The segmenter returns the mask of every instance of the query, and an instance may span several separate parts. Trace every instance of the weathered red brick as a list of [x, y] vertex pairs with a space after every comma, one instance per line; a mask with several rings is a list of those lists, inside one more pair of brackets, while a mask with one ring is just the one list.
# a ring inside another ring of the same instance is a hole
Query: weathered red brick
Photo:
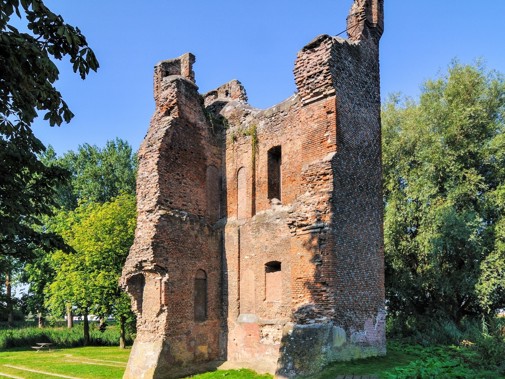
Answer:
[[315, 372], [328, 362], [385, 353], [383, 252], [378, 44], [383, 29], [382, 0], [356, 0], [348, 20], [350, 40], [321, 35], [299, 51], [294, 71], [298, 92], [284, 102], [266, 110], [255, 109], [248, 105], [245, 90], [238, 81], [232, 81], [205, 95], [198, 94], [192, 67], [195, 58], [190, 53], [155, 66], [155, 91], [156, 110], [149, 130], [139, 152], [138, 197], [138, 224], [135, 240], [123, 272], [122, 283], [132, 297], [132, 304], [138, 316], [138, 333], [124, 378], [173, 378], [204, 370], [222, 360], [254, 368], [266, 368], [281, 377], [294, 377]]

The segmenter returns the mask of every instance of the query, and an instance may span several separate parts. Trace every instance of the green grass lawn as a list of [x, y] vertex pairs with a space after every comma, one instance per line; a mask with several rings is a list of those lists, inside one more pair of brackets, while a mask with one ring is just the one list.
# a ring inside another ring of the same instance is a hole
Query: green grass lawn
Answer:
[[[32, 349], [16, 349], [0, 350], [0, 379], [8, 378], [37, 379], [56, 378], [48, 374], [55, 374], [80, 379], [121, 379], [124, 372], [130, 351], [130, 349], [123, 350], [116, 347], [81, 347], [77, 348], [67, 348], [46, 350], [37, 352]], [[249, 379], [272, 378], [268, 375], [259, 375], [249, 370], [231, 370], [214, 372], [198, 375], [194, 377], [200, 379], [223, 378]]]
[[[505, 378], [496, 372], [492, 371], [473, 370], [467, 367], [467, 363], [480, 358], [469, 352], [458, 352], [457, 348], [444, 347], [424, 348], [416, 346], [393, 343], [389, 345], [388, 356], [333, 364], [319, 374], [309, 379], [332, 379], [339, 375], [371, 375], [381, 378], [410, 378], [414, 377], [425, 378], [435, 377], [462, 378]], [[54, 374], [73, 379], [121, 379], [131, 350], [123, 350], [116, 347], [80, 347], [78, 348], [64, 348], [38, 352], [31, 349], [16, 349], [0, 350], [0, 379], [48, 379], [58, 377], [50, 374]], [[193, 379], [215, 379], [219, 378], [242, 379], [249, 379], [272, 378], [268, 375], [259, 375], [247, 370], [232, 370], [228, 371], [218, 371], [194, 376]], [[427, 376], [417, 376], [421, 372], [426, 372]], [[433, 376], [436, 371], [441, 374]]]
[[35, 379], [56, 378], [48, 374], [55, 374], [84, 379], [117, 379], [121, 378], [125, 369], [130, 350], [123, 350], [116, 347], [82, 347], [80, 348], [54, 349], [47, 351], [38, 351], [23, 349], [12, 349], [0, 351], [0, 378], [12, 378]]

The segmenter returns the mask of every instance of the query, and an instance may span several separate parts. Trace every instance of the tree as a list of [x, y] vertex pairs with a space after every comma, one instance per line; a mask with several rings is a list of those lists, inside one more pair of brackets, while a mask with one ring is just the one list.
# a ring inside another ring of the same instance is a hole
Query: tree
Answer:
[[22, 260], [28, 260], [31, 256], [35, 247], [50, 249], [60, 242], [54, 236], [44, 232], [44, 230], [36, 227], [40, 222], [40, 215], [50, 214], [54, 204], [54, 186], [67, 180], [68, 176], [67, 171], [59, 167], [48, 167], [38, 160], [37, 156], [33, 152], [34, 147], [24, 137], [13, 136], [8, 140], [3, 139], [0, 134], [0, 244], [1, 248], [0, 255], [14, 256]]
[[[85, 144], [79, 147], [76, 152], [70, 151], [59, 158], [51, 146], [41, 155], [41, 160], [47, 167], [57, 167], [68, 170], [70, 174], [70, 180], [56, 186], [55, 201], [60, 209], [58, 216], [52, 219], [46, 217], [44, 223], [55, 233], [64, 234], [74, 226], [68, 224], [67, 216], [72, 215], [79, 202], [79, 209], [83, 209], [85, 204], [109, 202], [121, 194], [135, 195], [136, 158], [130, 145], [121, 139], [117, 139], [113, 141], [107, 141], [106, 146], [102, 148]], [[26, 308], [43, 318], [45, 311], [44, 302], [46, 287], [53, 281], [55, 274], [50, 264], [51, 260], [44, 252], [38, 251], [36, 257], [25, 269], [25, 279], [30, 285], [29, 293], [25, 300]], [[71, 315], [67, 314], [67, 321], [72, 321]], [[70, 305], [66, 308], [71, 312], [72, 308]]]
[[57, 163], [71, 172], [71, 181], [68, 187], [60, 191], [59, 203], [68, 209], [74, 209], [78, 202], [94, 202], [103, 203], [109, 201], [123, 193], [135, 194], [137, 161], [130, 145], [125, 141], [118, 138], [107, 141], [105, 147], [101, 148], [94, 145], [84, 144], [79, 146], [76, 152], [72, 151], [67, 152]]
[[[62, 234], [67, 244], [74, 249], [73, 253], [58, 251], [52, 255], [52, 265], [56, 275], [46, 290], [48, 296], [46, 302], [55, 314], [60, 314], [66, 309], [67, 303], [77, 307], [76, 312], [84, 317], [84, 336], [85, 344], [89, 343], [89, 329], [87, 317], [91, 313], [103, 317], [113, 314], [117, 316], [122, 331], [124, 331], [125, 324], [131, 316], [131, 309], [124, 307], [124, 295], [118, 285], [120, 275], [130, 247], [133, 241], [136, 219], [135, 196], [123, 194], [109, 202], [103, 203], [82, 203], [75, 211], [68, 211], [62, 210], [55, 218], [51, 227], [57, 232]], [[121, 343], [124, 347], [124, 332]]]
[[[493, 313], [496, 309], [505, 309], [505, 132], [494, 138], [490, 145], [490, 159], [497, 168], [495, 178], [497, 183], [496, 190], [491, 192], [492, 209], [496, 216], [496, 221], [494, 225], [494, 232], [495, 242], [493, 251], [485, 258], [481, 265], [481, 269], [482, 273], [477, 286], [477, 290], [482, 306], [487, 313]], [[503, 112], [500, 118], [505, 119]]]
[[[63, 18], [46, 7], [42, 0], [0, 0], [0, 6], [0, 91], [0, 129], [5, 136], [31, 135], [30, 126], [37, 115], [37, 111], [45, 111], [44, 119], [49, 120], [50, 126], [59, 125], [64, 121], [68, 122], [74, 116], [53, 84], [58, 78], [59, 72], [52, 59], [60, 60], [67, 55], [75, 73], [77, 71], [83, 80], [91, 70], [97, 71], [99, 65], [93, 52], [89, 47], [85, 37], [80, 30], [64, 22]], [[27, 23], [28, 32], [21, 32], [9, 22], [14, 14], [21, 19], [23, 13]]]
[[[37, 227], [40, 223], [40, 215], [51, 214], [55, 186], [64, 182], [69, 175], [59, 167], [46, 167], [37, 156], [44, 151], [45, 147], [34, 135], [30, 127], [38, 112], [44, 112], [44, 118], [51, 126], [59, 125], [64, 121], [69, 122], [73, 115], [54, 86], [59, 74], [58, 70], [52, 59], [61, 60], [65, 55], [69, 57], [74, 70], [84, 79], [91, 70], [97, 71], [98, 62], [79, 29], [65, 23], [62, 17], [55, 14], [45, 6], [42, 0], [0, 0], [0, 186], [0, 256], [12, 256], [24, 262], [32, 258], [36, 248], [50, 250], [56, 247], [62, 247], [61, 240]], [[11, 18], [15, 15], [26, 22], [26, 32], [20, 31], [12, 25]]]
[[45, 288], [53, 280], [55, 273], [51, 261], [51, 254], [41, 250], [36, 250], [35, 258], [25, 265], [22, 275], [22, 281], [25, 283], [29, 283], [28, 293], [25, 294], [22, 299], [22, 309], [24, 314], [32, 313], [32, 314], [37, 316], [38, 326], [40, 328], [44, 327], [44, 323], [47, 312], [47, 308], [45, 304]]
[[16, 302], [12, 294], [12, 290], [14, 279], [15, 274], [20, 270], [21, 265], [20, 261], [10, 256], [0, 256], [0, 267], [2, 267], [2, 271], [0, 273], [0, 280], [5, 290], [5, 295], [0, 296], [0, 300], [3, 300], [4, 306], [5, 308], [3, 312], [0, 312], [0, 316], [4, 313], [6, 317], [5, 318], [10, 326], [14, 321], [14, 307]]
[[[384, 174], [386, 268], [387, 301], [390, 312], [403, 320], [409, 317], [439, 317], [459, 322], [465, 317], [479, 314], [483, 308], [477, 284], [484, 281], [483, 266], [494, 249], [498, 248], [496, 237], [499, 230], [496, 225], [501, 216], [493, 199], [504, 178], [498, 174], [503, 167], [503, 161], [498, 161], [492, 147], [504, 134], [505, 84], [501, 75], [486, 71], [481, 65], [471, 66], [452, 63], [447, 75], [425, 83], [419, 102], [392, 97], [383, 107], [383, 152]], [[498, 269], [498, 261], [494, 260], [488, 264]]]

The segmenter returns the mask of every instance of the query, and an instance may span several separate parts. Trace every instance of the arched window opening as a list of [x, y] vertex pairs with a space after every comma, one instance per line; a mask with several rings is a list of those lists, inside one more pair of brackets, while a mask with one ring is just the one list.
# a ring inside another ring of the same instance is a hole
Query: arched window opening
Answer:
[[268, 199], [275, 199], [281, 200], [281, 175], [282, 155], [281, 146], [275, 146], [268, 150]]
[[246, 170], [243, 166], [237, 171], [237, 219], [245, 219], [247, 216], [247, 185]]
[[215, 166], [208, 166], [206, 176], [206, 180], [207, 214], [211, 221], [214, 222], [218, 220], [221, 216], [220, 211], [220, 194], [221, 180], [220, 176], [219, 171]]
[[138, 313], [142, 314], [143, 306], [143, 301], [145, 286], [145, 278], [143, 274], [136, 274], [128, 279], [127, 286], [128, 284], [128, 291], [134, 300], [134, 307]]
[[166, 275], [162, 278], [161, 283], [161, 305], [163, 306], [167, 306], [169, 302], [169, 279], [168, 275]]
[[204, 270], [198, 270], [195, 276], [194, 291], [194, 317], [195, 321], [200, 322], [207, 320], [207, 276]]
[[281, 262], [276, 261], [272, 261], [265, 264], [265, 300], [269, 302], [280, 302], [282, 298], [282, 279]]

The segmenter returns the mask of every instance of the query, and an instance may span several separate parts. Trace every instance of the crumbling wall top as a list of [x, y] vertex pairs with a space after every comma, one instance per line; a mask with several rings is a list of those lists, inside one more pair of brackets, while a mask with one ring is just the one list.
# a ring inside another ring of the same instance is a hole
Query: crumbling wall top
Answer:
[[192, 53], [186, 53], [175, 59], [166, 60], [159, 62], [155, 67], [155, 80], [159, 80], [165, 77], [175, 75], [182, 76], [191, 81], [195, 83], [195, 75], [193, 69], [193, 65], [196, 59]]
[[192, 53], [186, 53], [177, 58], [163, 61], [156, 64], [154, 68], [154, 97], [158, 108], [159, 107], [163, 107], [167, 99], [163, 96], [163, 92], [169, 87], [169, 83], [173, 82], [175, 79], [191, 85], [189, 86], [197, 88], [195, 81], [195, 75], [193, 69], [193, 65], [196, 59]]
[[348, 36], [351, 41], [358, 41], [366, 39], [373, 39], [378, 42], [384, 30], [384, 0], [354, 0], [354, 1], [347, 19], [347, 32]]
[[239, 80], [232, 80], [231, 81], [222, 85], [216, 89], [209, 92], [203, 95], [204, 99], [205, 106], [209, 105], [215, 101], [219, 100], [226, 101], [236, 101], [247, 102], [247, 95], [245, 89]]

